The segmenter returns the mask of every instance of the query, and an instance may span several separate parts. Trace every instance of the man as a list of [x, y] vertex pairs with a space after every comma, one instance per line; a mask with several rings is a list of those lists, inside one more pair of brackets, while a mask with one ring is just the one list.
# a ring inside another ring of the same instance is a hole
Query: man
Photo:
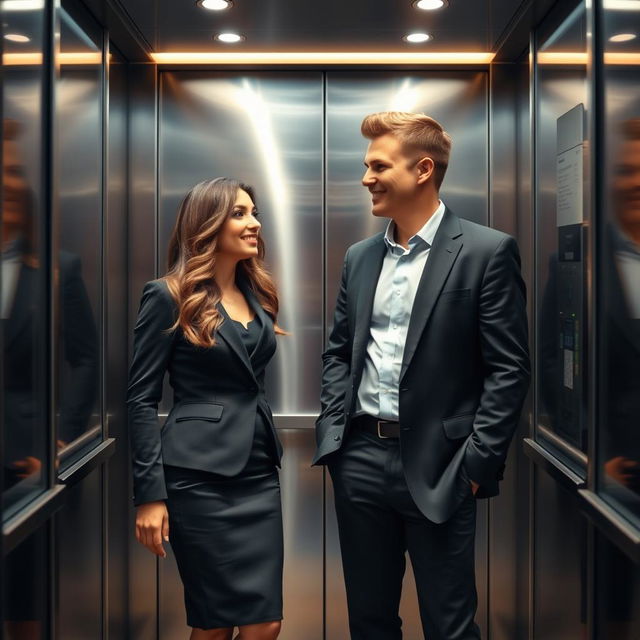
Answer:
[[503, 233], [457, 218], [439, 199], [439, 191], [448, 163], [451, 139], [434, 119], [419, 114], [388, 112], [366, 116], [361, 129], [369, 141], [362, 184], [371, 191], [373, 215], [391, 219], [386, 231], [354, 245], [347, 251], [329, 344], [323, 356], [323, 380], [315, 462], [328, 465], [334, 485], [352, 640], [395, 640], [403, 637], [398, 610], [407, 549], [414, 569], [424, 634], [431, 640], [468, 640], [481, 638], [474, 617], [477, 604], [474, 570], [475, 498], [496, 495], [510, 439], [516, 427], [529, 379], [524, 285], [519, 272], [519, 256], [515, 241]]

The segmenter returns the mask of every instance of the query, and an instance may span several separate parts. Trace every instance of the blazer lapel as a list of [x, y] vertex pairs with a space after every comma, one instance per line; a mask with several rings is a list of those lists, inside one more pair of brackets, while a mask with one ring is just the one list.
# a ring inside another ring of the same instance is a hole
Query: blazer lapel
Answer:
[[217, 308], [224, 318], [222, 325], [217, 329], [217, 335], [224, 340], [239, 359], [251, 377], [255, 382], [255, 376], [249, 358], [248, 354], [241, 337], [233, 321], [226, 312], [222, 304], [218, 303]]
[[462, 238], [462, 232], [458, 218], [447, 208], [438, 229], [425, 266], [421, 276], [413, 306], [406, 340], [400, 377], [401, 381], [411, 361], [419, 341], [450, 271], [463, 245]]
[[[260, 345], [265, 340], [265, 336], [273, 336], [273, 321], [263, 308], [257, 298], [253, 291], [244, 281], [240, 281], [238, 285], [247, 300], [249, 305], [254, 312], [260, 319], [262, 330], [257, 344]], [[272, 330], [267, 333], [268, 329]]]
[[386, 245], [382, 234], [377, 241], [368, 250], [363, 257], [361, 268], [362, 277], [357, 286], [356, 314], [353, 345], [356, 367], [358, 367], [365, 352], [369, 337], [373, 304], [376, 290], [386, 251]]

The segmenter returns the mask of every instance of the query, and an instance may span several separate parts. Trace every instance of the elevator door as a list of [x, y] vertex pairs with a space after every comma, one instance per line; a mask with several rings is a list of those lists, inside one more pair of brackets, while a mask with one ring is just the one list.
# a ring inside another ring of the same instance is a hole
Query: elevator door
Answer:
[[[267, 250], [267, 261], [278, 285], [281, 303], [280, 325], [291, 334], [278, 339], [278, 353], [268, 375], [268, 392], [285, 452], [281, 477], [285, 535], [285, 604], [282, 640], [347, 640], [348, 628], [330, 483], [322, 468], [310, 468], [314, 442], [313, 422], [318, 412], [322, 346], [330, 325], [344, 251], [350, 244], [383, 228], [384, 222], [370, 216], [368, 195], [360, 184], [366, 142], [359, 134], [360, 120], [369, 112], [392, 109], [424, 112], [441, 121], [455, 141], [449, 172], [443, 186], [443, 200], [459, 215], [485, 224], [487, 220], [488, 144], [486, 74], [482, 72], [411, 73], [281, 72], [230, 73], [216, 72], [162, 72], [160, 86], [157, 272], [165, 271], [166, 249], [178, 206], [187, 189], [202, 179], [223, 175], [237, 178], [254, 186]], [[183, 637], [185, 621], [180, 583], [172, 557], [160, 564], [159, 625], [161, 640]], [[483, 507], [479, 511], [477, 546], [478, 552], [479, 624], [486, 626], [486, 513]], [[408, 569], [401, 611], [407, 640], [422, 639], [412, 577]]]

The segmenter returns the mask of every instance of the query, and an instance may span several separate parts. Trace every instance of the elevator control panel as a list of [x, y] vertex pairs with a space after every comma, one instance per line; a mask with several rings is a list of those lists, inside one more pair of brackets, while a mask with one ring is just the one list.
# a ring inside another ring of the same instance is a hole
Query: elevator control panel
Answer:
[[585, 397], [585, 289], [586, 278], [585, 265], [586, 230], [584, 211], [584, 107], [579, 104], [557, 119], [556, 208], [557, 234], [557, 280], [556, 321], [558, 376], [556, 383], [556, 404], [557, 408], [554, 424], [557, 434], [574, 446], [582, 450], [586, 450]]

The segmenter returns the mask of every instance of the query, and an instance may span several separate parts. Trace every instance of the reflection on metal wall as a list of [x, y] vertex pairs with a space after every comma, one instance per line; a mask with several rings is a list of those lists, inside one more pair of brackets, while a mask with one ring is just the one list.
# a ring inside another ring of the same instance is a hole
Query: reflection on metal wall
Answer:
[[[155, 159], [157, 123], [156, 110], [157, 71], [155, 66], [138, 64], [129, 68], [129, 138], [128, 142], [129, 174], [128, 276], [129, 280], [129, 328], [128, 337], [131, 344], [134, 325], [144, 282], [155, 277], [155, 230], [156, 226], [155, 209], [156, 198], [155, 187], [156, 182]], [[138, 543], [130, 529], [129, 540], [129, 586], [128, 637], [138, 640], [157, 640], [157, 593], [155, 588], [149, 588], [157, 573], [157, 562], [154, 556]], [[134, 505], [129, 501], [130, 512], [129, 521], [134, 522]], [[133, 491], [130, 485], [128, 495], [132, 495]], [[127, 479], [132, 482], [130, 470]]]
[[[29, 43], [16, 43], [3, 38], [2, 55], [2, 209], [1, 213], [2, 257], [0, 268], [2, 294], [0, 307], [2, 356], [2, 463], [5, 470], [3, 482], [3, 519], [8, 518], [46, 488], [48, 471], [47, 436], [49, 421], [46, 390], [48, 312], [45, 293], [47, 280], [46, 251], [40, 238], [46, 217], [48, 198], [42, 187], [47, 168], [43, 166], [42, 143], [48, 132], [43, 131], [41, 113], [43, 107], [46, 70], [42, 62], [46, 16], [45, 10], [7, 12], [3, 2], [0, 7], [2, 36], [18, 31], [31, 35]], [[31, 56], [32, 64], [22, 64], [21, 55]]]
[[100, 351], [98, 338], [101, 326], [102, 300], [102, 192], [103, 116], [101, 31], [94, 26], [92, 37], [66, 12], [62, 9], [60, 45], [62, 54], [73, 54], [82, 64], [61, 64], [57, 95], [57, 123], [59, 134], [58, 166], [59, 192], [59, 216], [56, 241], [58, 249], [57, 261], [60, 301], [57, 340], [59, 412], [58, 437], [61, 448], [59, 452], [61, 468], [68, 466], [79, 448], [70, 445], [90, 429], [95, 428], [85, 445], [93, 445], [101, 436], [101, 400], [99, 394]]
[[70, 488], [63, 517], [56, 517], [56, 532], [59, 556], [58, 613], [59, 637], [71, 640], [85, 638], [100, 638], [102, 631], [102, 540], [103, 531], [101, 475], [95, 471], [82, 482]]
[[201, 180], [223, 175], [239, 179], [255, 187], [258, 208], [263, 213], [262, 230], [267, 250], [267, 261], [278, 286], [281, 303], [279, 324], [292, 335], [278, 339], [278, 352], [268, 375], [268, 391], [275, 414], [308, 414], [317, 411], [322, 340], [321, 325], [321, 293], [322, 179], [322, 76], [318, 73], [294, 74], [257, 74], [245, 77], [230, 74], [162, 73], [161, 80], [159, 214], [159, 273], [164, 273], [166, 264], [166, 246], [175, 221], [178, 206], [188, 189]]
[[117, 444], [115, 453], [109, 460], [105, 482], [108, 488], [108, 503], [107, 524], [109, 532], [107, 543], [108, 559], [108, 581], [106, 597], [108, 607], [106, 624], [111, 638], [126, 638], [128, 583], [128, 546], [132, 537], [132, 527], [126, 515], [131, 508], [130, 473], [127, 447], [123, 445], [128, 435], [125, 405], [127, 379], [124, 374], [128, 367], [127, 294], [128, 283], [127, 238], [127, 107], [126, 65], [115, 49], [110, 48], [108, 110], [108, 140], [107, 201], [105, 239], [108, 250], [105, 256], [105, 334], [106, 346], [104, 374], [105, 395], [104, 402], [105, 427], [108, 431], [107, 436], [116, 438]]
[[535, 133], [537, 281], [536, 308], [538, 315], [537, 433], [559, 448], [576, 469], [585, 464], [587, 447], [586, 418], [587, 393], [585, 388], [588, 357], [587, 342], [587, 233], [589, 216], [588, 135], [584, 114], [588, 104], [587, 63], [571, 65], [553, 63], [567, 51], [587, 53], [587, 20], [585, 2], [580, 2], [561, 22], [551, 19], [539, 29], [536, 59], [536, 126]]
[[586, 590], [587, 536], [585, 520], [580, 517], [574, 498], [553, 480], [544, 470], [536, 469], [536, 489], [535, 504], [536, 516], [533, 534], [535, 540], [534, 565], [534, 622], [537, 638], [548, 640], [561, 640], [586, 637]]

